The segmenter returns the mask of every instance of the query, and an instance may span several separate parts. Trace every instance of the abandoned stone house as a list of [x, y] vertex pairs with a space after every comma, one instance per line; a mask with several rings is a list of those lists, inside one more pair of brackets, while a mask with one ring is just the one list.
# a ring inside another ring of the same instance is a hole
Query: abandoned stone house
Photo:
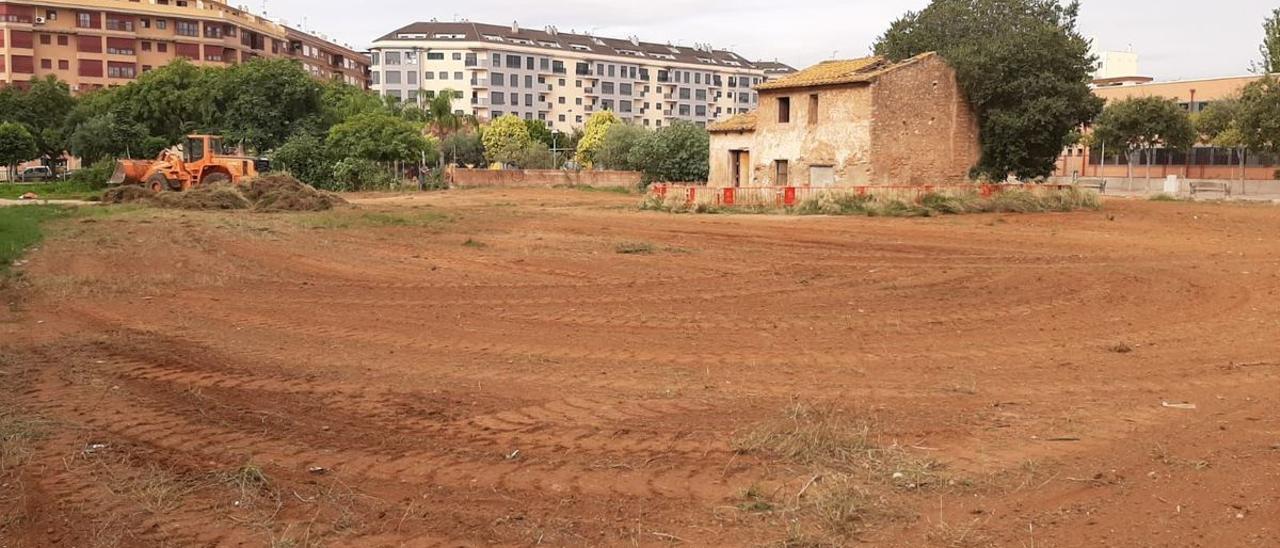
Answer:
[[714, 123], [708, 128], [711, 133], [709, 185], [715, 187], [937, 184], [964, 181], [979, 158], [980, 149], [977, 119], [957, 82], [954, 69], [937, 54], [927, 53], [895, 64], [879, 57], [825, 62], [793, 74], [758, 86], [759, 109]]

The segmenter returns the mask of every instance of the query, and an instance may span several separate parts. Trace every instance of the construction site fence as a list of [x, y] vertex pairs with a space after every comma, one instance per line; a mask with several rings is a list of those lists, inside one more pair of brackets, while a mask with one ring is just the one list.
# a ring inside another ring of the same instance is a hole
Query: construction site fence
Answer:
[[1078, 185], [1064, 184], [956, 184], [934, 185], [881, 185], [806, 187], [782, 186], [758, 187], [712, 187], [663, 183], [650, 186], [648, 195], [664, 200], [677, 200], [689, 205], [704, 204], [723, 206], [746, 206], [791, 207], [825, 195], [852, 195], [907, 202], [918, 202], [928, 195], [952, 195], [956, 196], [977, 194], [984, 198], [989, 198], [999, 193], [1014, 190], [1045, 191], [1086, 188]]

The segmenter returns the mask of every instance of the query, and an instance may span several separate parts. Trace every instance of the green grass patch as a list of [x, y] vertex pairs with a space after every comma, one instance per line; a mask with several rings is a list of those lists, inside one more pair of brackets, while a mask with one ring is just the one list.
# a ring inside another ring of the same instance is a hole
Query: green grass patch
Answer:
[[43, 234], [41, 224], [46, 221], [66, 217], [72, 214], [72, 209], [60, 206], [41, 205], [24, 205], [20, 206], [0, 207], [0, 277], [7, 277], [13, 264], [25, 250], [41, 241]]
[[43, 183], [27, 184], [12, 184], [8, 183], [0, 184], [0, 199], [17, 199], [27, 192], [35, 193], [39, 199], [66, 199], [85, 200], [101, 195], [101, 186], [82, 181], [56, 181]]
[[344, 209], [298, 215], [294, 220], [303, 227], [315, 229], [339, 229], [377, 227], [416, 227], [439, 228], [453, 221], [452, 217], [442, 212], [420, 210], [400, 212], [364, 212]]

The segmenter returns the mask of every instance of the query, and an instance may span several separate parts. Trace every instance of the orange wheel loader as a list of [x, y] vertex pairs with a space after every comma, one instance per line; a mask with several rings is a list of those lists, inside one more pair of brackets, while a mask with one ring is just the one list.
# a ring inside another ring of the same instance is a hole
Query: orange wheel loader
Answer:
[[215, 184], [237, 184], [269, 169], [269, 161], [262, 159], [225, 155], [221, 137], [209, 135], [190, 135], [185, 138], [180, 153], [171, 148], [163, 151], [156, 160], [119, 160], [109, 184], [117, 185], [140, 185], [155, 192], [166, 191], [183, 191], [199, 186]]

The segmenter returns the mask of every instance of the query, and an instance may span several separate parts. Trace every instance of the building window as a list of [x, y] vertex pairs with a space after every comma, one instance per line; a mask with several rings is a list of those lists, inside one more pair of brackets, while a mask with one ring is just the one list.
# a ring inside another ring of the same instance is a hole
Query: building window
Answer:
[[778, 122], [783, 124], [790, 123], [790, 98], [787, 97], [777, 98], [778, 112]]
[[167, 20], [163, 19], [157, 19], [156, 22], [156, 28], [160, 30], [163, 30], [167, 29]]
[[431, 61], [432, 60], [444, 60], [444, 52], [427, 52], [427, 60]]
[[789, 181], [789, 164], [787, 160], [775, 160], [776, 186], [787, 186]]
[[92, 14], [88, 13], [81, 12], [77, 14], [77, 26], [81, 28], [94, 28], [93, 22], [93, 18]]
[[385, 74], [385, 83], [389, 85], [397, 85], [401, 84], [401, 72], [397, 71], [390, 71]]
[[456, 80], [463, 80], [464, 78], [464, 73], [459, 71], [457, 71], [453, 73], [453, 79]]
[[515, 55], [508, 55], [506, 58], [506, 67], [509, 68], [519, 69], [522, 65], [522, 57]]
[[57, 44], [60, 46], [67, 46], [69, 43], [69, 37], [65, 35], [58, 35], [57, 38]]
[[198, 24], [194, 22], [177, 20], [175, 23], [175, 33], [184, 36], [190, 36], [194, 37], [199, 35]]
[[461, 60], [462, 60], [462, 53], [458, 52], [454, 52], [451, 56], [452, 60], [456, 61]]
[[817, 93], [809, 95], [808, 121], [809, 125], [816, 125], [818, 122], [819, 96]]
[[416, 86], [418, 83], [418, 73], [414, 71], [406, 71], [405, 74], [407, 84]]
[[401, 52], [385, 52], [385, 65], [401, 65]]

